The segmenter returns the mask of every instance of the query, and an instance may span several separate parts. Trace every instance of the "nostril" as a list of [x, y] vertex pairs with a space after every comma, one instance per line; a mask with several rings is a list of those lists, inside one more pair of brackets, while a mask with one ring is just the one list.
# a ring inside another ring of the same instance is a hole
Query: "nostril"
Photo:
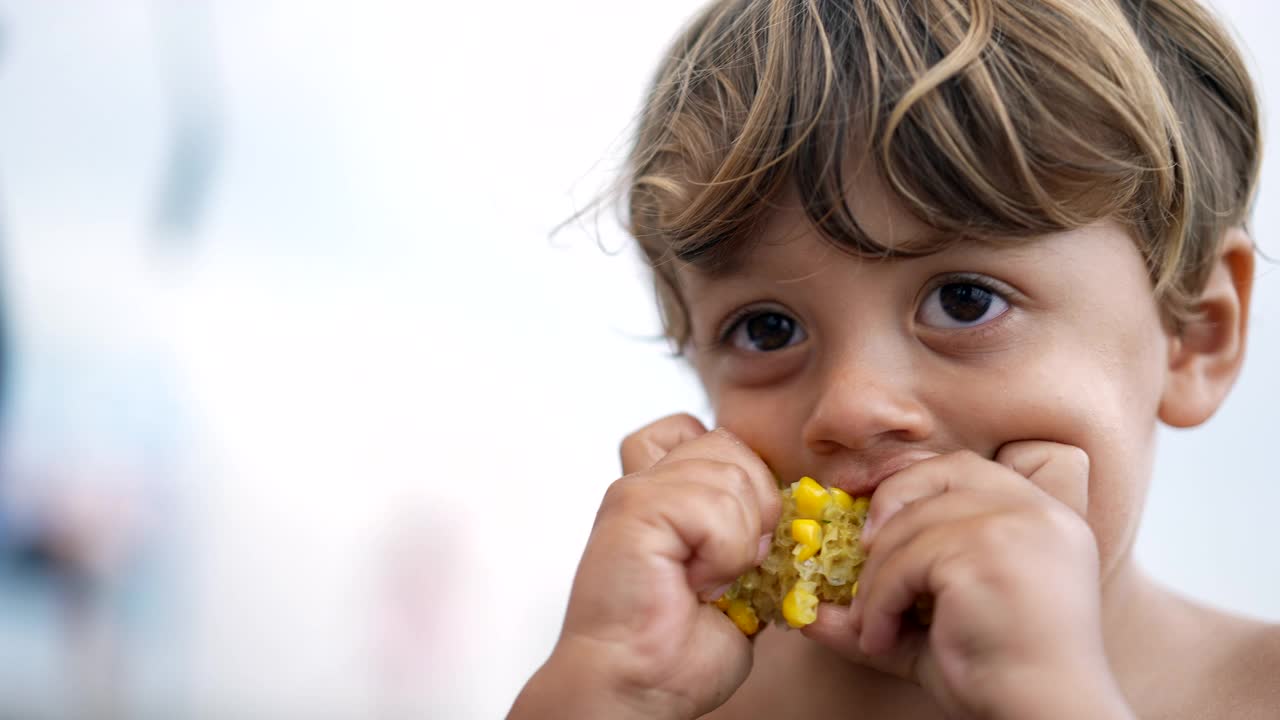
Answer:
[[808, 442], [805, 444], [811, 451], [819, 455], [829, 455], [837, 453], [844, 448], [838, 443], [828, 440], [819, 440]]
[[830, 383], [801, 430], [805, 446], [816, 454], [829, 454], [847, 449], [865, 450], [886, 442], [920, 442], [932, 436], [934, 423], [932, 415], [909, 387], [863, 382], [854, 382], [847, 378], [842, 382]]

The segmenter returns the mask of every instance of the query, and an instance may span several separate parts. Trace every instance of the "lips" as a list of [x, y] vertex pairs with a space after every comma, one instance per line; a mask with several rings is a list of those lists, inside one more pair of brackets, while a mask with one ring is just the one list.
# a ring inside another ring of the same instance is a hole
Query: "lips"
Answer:
[[825, 478], [818, 478], [825, 484], [839, 488], [855, 497], [871, 495], [875, 488], [885, 480], [896, 473], [918, 462], [935, 456], [940, 453], [924, 450], [901, 450], [895, 452], [873, 455], [864, 455], [857, 461], [841, 466], [828, 469]]

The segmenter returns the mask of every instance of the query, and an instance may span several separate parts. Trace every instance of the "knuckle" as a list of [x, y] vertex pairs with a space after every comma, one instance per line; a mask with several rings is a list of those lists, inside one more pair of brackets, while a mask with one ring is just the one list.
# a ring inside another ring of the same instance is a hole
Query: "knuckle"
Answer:
[[703, 426], [700, 421], [691, 414], [686, 412], [682, 412], [669, 415], [659, 420], [656, 424], [660, 424], [676, 426], [691, 431], [701, 431]]
[[987, 466], [991, 461], [971, 449], [963, 449], [955, 452], [959, 463], [966, 467], [980, 467]]
[[1078, 518], [1071, 512], [1064, 507], [1059, 507], [1057, 502], [1039, 503], [1026, 513], [1028, 517], [1025, 523], [1054, 535], [1072, 536], [1077, 532]]
[[730, 487], [735, 491], [741, 493], [749, 492], [751, 488], [751, 477], [748, 471], [739, 465], [732, 463], [721, 463], [719, 473], [724, 484]]
[[736, 463], [707, 458], [690, 458], [675, 461], [665, 466], [668, 471], [685, 478], [696, 478], [708, 484], [732, 493], [736, 495], [751, 496], [751, 475], [747, 470]]
[[682, 412], [665, 416], [640, 429], [637, 434], [650, 433], [660, 431], [683, 431], [680, 433], [695, 436], [701, 435], [704, 429], [701, 423], [692, 414]]
[[1008, 548], [1001, 552], [986, 552], [975, 548], [970, 552], [960, 555], [949, 570], [952, 574], [949, 579], [957, 587], [967, 585], [990, 588], [1007, 589], [1018, 586], [1027, 574], [1014, 555]]
[[776, 523], [782, 512], [782, 496], [771, 484], [767, 489], [760, 501], [760, 511], [764, 519], [770, 524]]
[[983, 555], [996, 556], [1007, 552], [1011, 547], [1017, 547], [1024, 534], [1019, 522], [1009, 515], [999, 515], [988, 519], [979, 524], [973, 534], [972, 540], [974, 549]]
[[600, 514], [604, 515], [616, 513], [625, 513], [633, 509], [640, 500], [639, 496], [643, 493], [643, 483], [638, 475], [628, 475], [616, 480], [606, 489], [601, 504]]
[[696, 478], [704, 480], [718, 478], [722, 471], [721, 466], [725, 464], [715, 460], [704, 458], [684, 458], [664, 463], [662, 472], [684, 479]]
[[700, 422], [694, 417], [687, 413], [679, 413], [664, 417], [640, 428], [625, 436], [620, 443], [620, 452], [625, 456], [629, 454], [641, 453], [652, 443], [654, 439], [666, 436], [694, 438], [702, 434], [703, 428]]
[[1081, 476], [1088, 476], [1091, 466], [1091, 461], [1089, 455], [1081, 448], [1074, 446], [1064, 446], [1061, 455], [1062, 459], [1061, 461]]
[[1096, 538], [1087, 523], [1075, 513], [1064, 510], [1047, 511], [1044, 521], [1048, 526], [1053, 528], [1056, 535], [1064, 539], [1073, 548], [1079, 551], [1096, 552]]
[[1018, 440], [1005, 443], [998, 448], [995, 457], [996, 461], [1005, 464], [1012, 464], [1019, 457], [1034, 451], [1037, 448], [1043, 448], [1043, 443], [1039, 441]]
[[733, 433], [725, 427], [722, 426], [714, 428], [710, 433], [713, 437], [721, 441], [730, 443], [736, 446], [743, 446], [742, 441]]
[[713, 440], [728, 451], [731, 457], [740, 463], [758, 464], [764, 468], [763, 463], [748, 444], [730, 430], [723, 427], [718, 427], [708, 433]]
[[647, 429], [645, 428], [633, 432], [625, 436], [622, 440], [619, 446], [620, 454], [625, 457], [637, 450], [641, 449]]
[[727, 491], [708, 488], [701, 501], [707, 504], [703, 509], [705, 517], [714, 517], [716, 521], [709, 523], [712, 537], [723, 537], [736, 536], [740, 529], [749, 529], [742, 526], [747, 520], [741, 499]]
[[975, 580], [984, 574], [981, 568], [982, 558], [980, 552], [972, 552], [960, 553], [950, 558], [948, 562], [941, 563], [935, 571], [938, 584], [942, 587], [972, 587]]

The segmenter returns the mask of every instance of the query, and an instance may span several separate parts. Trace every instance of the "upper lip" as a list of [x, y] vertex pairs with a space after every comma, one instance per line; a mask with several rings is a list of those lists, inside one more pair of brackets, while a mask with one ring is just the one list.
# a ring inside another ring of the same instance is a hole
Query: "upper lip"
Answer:
[[832, 486], [840, 488], [854, 497], [869, 496], [879, 484], [894, 474], [920, 461], [938, 455], [935, 451], [916, 449], [912, 450], [901, 450], [876, 456], [868, 456], [858, 461], [832, 468], [823, 483]]

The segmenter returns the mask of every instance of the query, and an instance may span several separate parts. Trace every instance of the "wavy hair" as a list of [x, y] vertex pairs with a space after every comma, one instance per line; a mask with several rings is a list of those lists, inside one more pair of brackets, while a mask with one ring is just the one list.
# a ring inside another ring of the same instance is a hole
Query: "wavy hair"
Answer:
[[682, 348], [688, 337], [688, 316], [675, 275], [680, 262], [719, 268], [739, 258], [783, 191], [797, 191], [810, 224], [829, 242], [848, 253], [881, 257], [917, 256], [942, 249], [939, 244], [888, 247], [867, 234], [849, 209], [850, 159], [873, 163], [875, 172], [909, 212], [947, 237], [1007, 244], [1113, 217], [1127, 225], [1149, 268], [1154, 294], [1175, 324], [1190, 317], [1224, 230], [1247, 221], [1258, 172], [1260, 144], [1258, 102], [1242, 57], [1223, 25], [1193, 0], [714, 0], [680, 33], [663, 60], [648, 94], [622, 180], [626, 223], [652, 268], [666, 333]]

